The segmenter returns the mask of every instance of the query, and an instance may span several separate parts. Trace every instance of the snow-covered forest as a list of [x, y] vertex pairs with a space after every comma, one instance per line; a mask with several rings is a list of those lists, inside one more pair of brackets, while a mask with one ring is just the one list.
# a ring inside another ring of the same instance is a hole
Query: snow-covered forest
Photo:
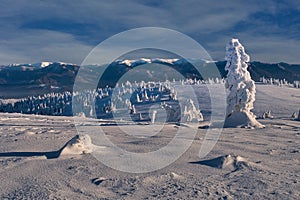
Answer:
[[[177, 100], [177, 95], [174, 86], [176, 85], [185, 85], [224, 84], [226, 80], [215, 78], [206, 80], [189, 79], [177, 81], [155, 82], [136, 82], [132, 83], [128, 81], [125, 83], [118, 84], [113, 88], [109, 87], [99, 88], [96, 90], [87, 90], [81, 93], [76, 92], [72, 93], [68, 91], [60, 93], [50, 93], [38, 96], [30, 96], [26, 98], [11, 100], [0, 100], [0, 112], [46, 115], [61, 116], [69, 116], [73, 115], [72, 110], [72, 98], [76, 105], [80, 107], [83, 113], [73, 113], [76, 115], [83, 115], [89, 117], [95, 116], [98, 118], [110, 118], [114, 112], [128, 112], [131, 116], [137, 120], [142, 120], [151, 121], [152, 114], [147, 113], [141, 110], [142, 106], [160, 103], [161, 107], [168, 111], [168, 113], [172, 112], [169, 105], [178, 103]], [[260, 80], [262, 84], [275, 85], [280, 86], [300, 88], [300, 81], [294, 81], [294, 83], [289, 83], [285, 80], [273, 79], [269, 79], [262, 77]], [[193, 105], [184, 107], [182, 112], [187, 116], [189, 111], [184, 109], [194, 110]], [[169, 116], [169, 121], [177, 121], [180, 119], [174, 119], [177, 117], [172, 117], [173, 119]], [[94, 106], [89, 104], [93, 99], [95, 104]], [[185, 120], [192, 120], [192, 115]], [[202, 116], [197, 116], [198, 120], [200, 120]]]
[[[109, 87], [99, 88], [96, 90], [86, 90], [83, 92], [75, 92], [51, 93], [38, 96], [31, 96], [26, 98], [11, 100], [0, 101], [0, 112], [32, 114], [44, 115], [65, 116], [77, 115], [89, 117], [106, 118], [111, 118], [113, 114], [120, 113], [128, 113], [132, 119], [139, 121], [153, 121], [157, 112], [155, 110], [150, 113], [149, 108], [154, 105], [158, 104], [160, 108], [156, 109], [164, 109], [168, 116], [166, 121], [178, 121], [182, 120], [187, 121], [202, 121], [203, 117], [198, 107], [193, 101], [192, 99], [185, 99], [183, 109], [178, 108], [179, 104], [177, 97], [177, 93], [175, 89], [176, 85], [193, 85], [216, 84], [224, 83], [223, 79], [214, 78], [206, 80], [188, 79], [179, 81], [151, 82], [136, 82], [132, 83], [128, 81], [124, 83], [118, 84], [113, 88]], [[72, 108], [72, 101], [76, 106], [77, 110], [81, 111], [77, 113], [73, 113]], [[181, 120], [181, 112], [183, 118]]]

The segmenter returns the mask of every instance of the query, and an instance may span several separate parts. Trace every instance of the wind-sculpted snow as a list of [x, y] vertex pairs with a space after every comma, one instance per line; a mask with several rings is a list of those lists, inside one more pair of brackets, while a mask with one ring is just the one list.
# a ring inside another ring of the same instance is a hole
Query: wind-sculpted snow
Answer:
[[228, 44], [226, 48], [226, 54], [225, 59], [227, 63], [224, 70], [228, 71], [226, 82], [226, 86], [230, 92], [227, 99], [228, 103], [228, 108], [227, 112], [228, 114], [236, 110], [239, 111], [244, 110], [248, 112], [253, 108], [253, 104], [255, 100], [255, 93], [256, 91], [254, 82], [251, 78], [250, 74], [247, 69], [248, 67], [247, 62], [249, 62], [250, 58], [245, 52], [244, 48], [237, 39], [232, 39]]
[[[61, 116], [31, 115], [0, 113], [0, 146], [1, 150], [0, 155], [0, 199], [163, 199], [299, 199], [300, 193], [299, 171], [300, 149], [300, 122], [290, 119], [292, 112], [299, 112], [299, 89], [258, 84], [257, 89], [255, 106], [255, 113], [260, 116], [266, 109], [270, 109], [274, 118], [259, 119], [259, 121], [266, 125], [266, 129], [224, 129], [217, 144], [207, 157], [203, 158], [198, 157], [199, 148], [203, 143], [206, 131], [199, 128], [191, 146], [175, 163], [163, 169], [148, 173], [135, 174], [120, 172], [101, 163], [91, 155], [82, 153], [88, 151], [78, 151], [82, 140], [78, 140], [73, 118]], [[118, 125], [102, 126], [110, 140], [117, 146], [130, 152], [142, 153], [154, 151], [168, 144], [174, 137], [174, 132], [178, 131], [178, 126], [167, 123], [158, 135], [143, 138], [123, 133]], [[108, 124], [108, 120], [85, 119], [84, 128]], [[203, 101], [207, 97], [202, 93], [204, 85], [196, 85], [201, 109], [205, 118]], [[99, 155], [103, 156], [111, 149], [102, 146], [99, 150]], [[59, 156], [59, 150], [67, 143], [67, 151]], [[127, 125], [128, 129], [134, 130], [135, 126]], [[182, 139], [187, 141], [186, 134], [182, 134]], [[117, 158], [121, 159], [125, 157], [121, 153]], [[58, 156], [53, 159], [53, 154]], [[94, 139], [91, 144], [95, 144]]]
[[225, 85], [229, 92], [227, 99], [228, 106], [227, 107], [227, 116], [225, 126], [231, 127], [240, 126], [262, 127], [262, 125], [257, 122], [254, 115], [251, 111], [254, 107], [255, 95], [256, 91], [255, 82], [251, 78], [250, 74], [248, 70], [248, 62], [250, 61], [250, 57], [245, 52], [244, 48], [237, 39], [233, 39], [226, 45], [226, 54], [225, 59], [227, 62], [225, 69], [228, 72]]

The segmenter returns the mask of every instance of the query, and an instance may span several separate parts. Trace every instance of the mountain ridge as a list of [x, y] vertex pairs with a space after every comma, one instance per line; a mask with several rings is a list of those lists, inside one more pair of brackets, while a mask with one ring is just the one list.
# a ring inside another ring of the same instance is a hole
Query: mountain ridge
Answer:
[[[39, 62], [41, 63], [29, 64], [18, 64], [4, 65], [0, 66], [0, 93], [2, 98], [8, 98], [21, 97], [31, 95], [38, 95], [51, 92], [72, 91], [75, 78], [80, 67], [79, 65], [61, 62]], [[138, 69], [137, 66], [148, 64], [152, 64], [156, 66], [163, 65], [169, 66], [176, 70], [186, 78], [202, 78], [198, 71], [192, 65], [199, 67], [206, 72], [210, 70], [210, 66], [216, 65], [222, 77], [226, 77], [227, 73], [224, 68], [227, 61], [213, 61], [190, 59], [186, 60], [177, 58], [169, 59], [171, 58], [140, 58], [138, 59], [131, 59], [117, 60], [111, 63], [100, 81], [101, 86], [112, 85], [126, 73], [132, 69]], [[300, 80], [300, 64], [290, 64], [282, 62], [273, 64], [274, 63], [265, 63], [254, 61], [249, 63], [249, 70], [253, 80], [255, 81], [259, 81], [261, 77], [269, 78], [284, 79], [289, 82], [298, 81]], [[100, 78], [94, 76], [98, 73], [94, 73], [102, 67], [99, 65], [88, 65], [83, 67], [83, 70], [86, 70], [86, 75], [84, 82]], [[161, 70], [161, 67], [156, 70], [153, 76], [163, 77], [159, 73], [168, 73], [168, 71]], [[135, 78], [150, 78], [145, 76], [138, 77], [138, 73]]]

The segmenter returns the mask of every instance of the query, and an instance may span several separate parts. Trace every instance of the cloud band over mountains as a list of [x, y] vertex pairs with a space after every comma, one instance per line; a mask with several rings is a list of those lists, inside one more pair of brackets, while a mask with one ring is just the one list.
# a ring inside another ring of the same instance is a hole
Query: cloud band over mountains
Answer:
[[253, 60], [257, 60], [265, 62], [279, 62], [300, 63], [300, 58], [298, 54], [300, 50], [300, 2], [296, 1], [281, 2], [276, 0], [251, 1], [251, 3], [240, 1], [201, 1], [194, 0], [182, 1], [139, 1], [135, 0], [121, 1], [82, 1], [78, 0], [72, 1], [59, 1], [1, 0], [0, 25], [0, 64], [21, 63], [33, 63], [43, 61], [60, 61], [80, 64], [92, 48], [110, 36], [129, 29], [148, 26], [164, 27], [176, 30], [188, 35], [200, 43], [208, 52], [214, 60], [224, 60], [225, 45], [229, 38], [237, 37], [245, 44], [246, 50], [251, 56]]

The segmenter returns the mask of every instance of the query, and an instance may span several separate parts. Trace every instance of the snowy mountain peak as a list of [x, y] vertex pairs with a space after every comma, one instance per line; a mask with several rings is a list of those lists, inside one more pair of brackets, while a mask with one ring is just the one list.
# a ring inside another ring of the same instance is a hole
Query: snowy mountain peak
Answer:
[[173, 64], [181, 59], [176, 58], [170, 59], [156, 58], [152, 60], [154, 61], [152, 62], [156, 62], [160, 63], [158, 62], [164, 63]]
[[44, 68], [47, 68], [51, 66], [56, 67], [67, 65], [70, 66], [77, 66], [79, 65], [69, 63], [59, 62], [44, 62], [46, 61], [41, 62], [32, 64], [13, 64], [0, 66], [0, 71], [4, 69], [11, 70], [17, 71], [15, 70], [25, 71], [29, 70], [30, 71], [36, 70]]
[[116, 62], [119, 64], [123, 64], [128, 66], [131, 67], [138, 65], [144, 64], [151, 63], [151, 59], [143, 58], [139, 58], [141, 59], [135, 59], [131, 60], [125, 59], [127, 60], [120, 60]]
[[130, 60], [130, 59], [121, 60], [117, 60], [116, 63], [119, 64], [123, 64], [128, 66], [129, 67], [133, 67], [138, 65], [154, 63], [161, 64], [169, 64], [173, 65], [181, 59], [175, 58], [170, 59], [160, 58], [140, 58], [138, 59], [134, 59]]
[[52, 64], [54, 63], [50, 62], [41, 62], [39, 63], [31, 64], [31, 66], [38, 67], [42, 68], [47, 67]]
[[18, 64], [14, 63], [16, 64], [11, 64], [6, 67], [39, 67], [43, 68], [48, 66], [54, 63], [52, 62], [38, 62], [40, 63], [28, 64]]
[[194, 59], [190, 58], [186, 59], [182, 58], [140, 58], [138, 59], [131, 59], [119, 60], [115, 61], [116, 64], [125, 65], [129, 67], [133, 67], [139, 65], [154, 63], [159, 64], [178, 65], [182, 64], [186, 64], [187, 62], [192, 63], [215, 63], [218, 61], [199, 59]]

